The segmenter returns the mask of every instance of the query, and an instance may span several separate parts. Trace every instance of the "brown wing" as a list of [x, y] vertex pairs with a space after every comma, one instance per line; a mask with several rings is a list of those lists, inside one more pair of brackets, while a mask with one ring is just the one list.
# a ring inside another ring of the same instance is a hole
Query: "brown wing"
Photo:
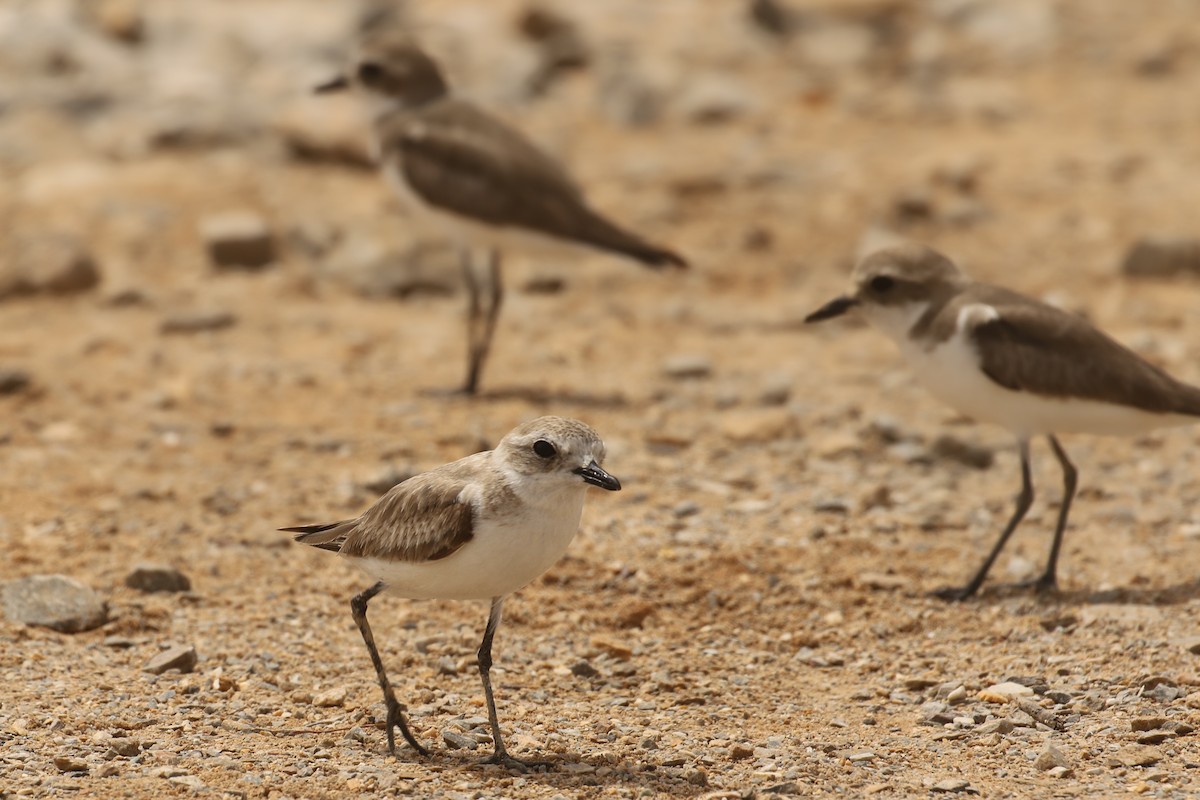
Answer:
[[473, 538], [474, 507], [461, 496], [467, 483], [434, 471], [416, 476], [394, 487], [358, 518], [346, 522], [283, 529], [300, 532], [297, 541], [340, 552], [345, 556], [412, 562], [433, 561], [451, 555]]
[[1077, 397], [1135, 407], [1149, 412], [1200, 415], [1200, 389], [1184, 384], [1103, 333], [1078, 316], [1023, 298], [1021, 303], [988, 303], [999, 313], [999, 318], [983, 322], [973, 328], [972, 335], [981, 358], [981, 367], [991, 380], [1007, 388], [1055, 398]]
[[446, 211], [497, 226], [524, 228], [546, 235], [628, 255], [651, 266], [687, 266], [680, 256], [653, 245], [611, 223], [589, 208], [582, 194], [560, 166], [513, 129], [468, 104], [448, 100], [415, 116], [396, 117], [384, 129], [385, 158], [399, 156], [406, 181], [423, 200]]

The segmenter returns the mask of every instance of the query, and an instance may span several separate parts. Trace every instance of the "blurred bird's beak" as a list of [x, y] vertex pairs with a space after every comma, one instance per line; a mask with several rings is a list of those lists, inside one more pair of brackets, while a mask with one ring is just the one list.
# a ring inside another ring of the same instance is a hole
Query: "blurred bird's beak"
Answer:
[[314, 87], [314, 93], [328, 93], [346, 90], [350, 87], [349, 81], [343, 76], [338, 76], [331, 80]]
[[606, 472], [594, 459], [588, 466], [577, 468], [574, 472], [582, 477], [584, 482], [610, 491], [617, 491], [621, 489], [621, 485], [618, 479]]
[[841, 296], [830, 301], [815, 311], [809, 314], [805, 319], [805, 323], [813, 323], [822, 321], [843, 315], [852, 308], [858, 305], [859, 301], [854, 298], [846, 296]]

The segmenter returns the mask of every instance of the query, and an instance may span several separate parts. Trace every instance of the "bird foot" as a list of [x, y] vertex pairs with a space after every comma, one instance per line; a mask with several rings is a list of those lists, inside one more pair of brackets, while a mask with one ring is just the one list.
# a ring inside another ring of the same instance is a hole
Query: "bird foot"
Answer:
[[929, 596], [948, 602], [963, 602], [975, 594], [978, 588], [969, 585], [958, 587], [943, 587], [929, 593]]
[[395, 758], [396, 752], [394, 730], [398, 727], [406, 742], [421, 756], [426, 757], [430, 755], [429, 750], [419, 743], [410, 730], [403, 716], [404, 706], [390, 697], [387, 703], [387, 719], [386, 723], [387, 741], [389, 753]]
[[507, 752], [501, 751], [493, 754], [479, 763], [483, 765], [498, 765], [513, 772], [526, 773], [532, 770], [537, 771], [549, 770], [553, 762], [541, 760], [523, 760], [510, 756]]

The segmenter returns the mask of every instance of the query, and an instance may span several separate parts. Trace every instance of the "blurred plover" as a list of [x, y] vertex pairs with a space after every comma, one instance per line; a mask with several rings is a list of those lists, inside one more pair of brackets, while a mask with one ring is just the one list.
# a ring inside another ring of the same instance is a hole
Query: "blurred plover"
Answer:
[[412, 735], [386, 674], [366, 616], [368, 601], [384, 590], [413, 599], [489, 599], [490, 611], [477, 656], [495, 749], [488, 761], [520, 770], [529, 765], [508, 755], [501, 735], [490, 678], [492, 640], [500, 623], [504, 599], [543, 573], [560, 558], [578, 530], [587, 486], [591, 485], [615, 492], [621, 488], [619, 481], [602, 468], [606, 446], [591, 427], [574, 419], [544, 416], [516, 427], [493, 450], [475, 454], [416, 476], [395, 486], [359, 517], [336, 523], [282, 528], [299, 534], [295, 540], [338, 553], [379, 581], [351, 600], [352, 613], [374, 665], [387, 709], [388, 752], [395, 753], [394, 726], [420, 755], [429, 753]]
[[1056, 590], [1056, 566], [1078, 475], [1056, 435], [1062, 433], [1133, 434], [1200, 421], [1200, 389], [1180, 382], [1089, 324], [1082, 318], [1007, 289], [972, 281], [950, 260], [934, 250], [913, 244], [880, 250], [861, 261], [853, 272], [851, 294], [834, 299], [807, 317], [807, 322], [819, 322], [855, 309], [896, 343], [922, 383], [938, 398], [977, 420], [999, 424], [1017, 436], [1023, 482], [1012, 516], [978, 571], [966, 585], [937, 591], [944, 599], [964, 599], [976, 593], [1003, 546], [1029, 509], [1034, 496], [1030, 473], [1030, 439], [1045, 434], [1062, 469], [1065, 490], [1045, 571], [1032, 584], [1039, 590]]
[[501, 251], [512, 247], [535, 251], [581, 246], [626, 256], [654, 268], [688, 266], [681, 256], [623, 229], [592, 209], [562, 166], [511, 127], [467, 101], [453, 95], [437, 63], [407, 35], [392, 29], [365, 35], [349, 72], [316, 88], [318, 92], [356, 89], [366, 102], [373, 129], [375, 153], [385, 177], [416, 216], [438, 224], [463, 248], [463, 268], [469, 295], [468, 318], [468, 369], [463, 392], [475, 394], [488, 353], [503, 297]]

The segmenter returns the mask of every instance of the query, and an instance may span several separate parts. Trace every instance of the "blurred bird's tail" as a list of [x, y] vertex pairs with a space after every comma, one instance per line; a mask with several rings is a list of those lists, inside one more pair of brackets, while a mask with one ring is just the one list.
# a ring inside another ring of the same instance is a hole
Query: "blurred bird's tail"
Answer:
[[293, 538], [298, 542], [335, 552], [340, 551], [353, 520], [324, 524], [285, 527], [278, 530], [299, 534]]

